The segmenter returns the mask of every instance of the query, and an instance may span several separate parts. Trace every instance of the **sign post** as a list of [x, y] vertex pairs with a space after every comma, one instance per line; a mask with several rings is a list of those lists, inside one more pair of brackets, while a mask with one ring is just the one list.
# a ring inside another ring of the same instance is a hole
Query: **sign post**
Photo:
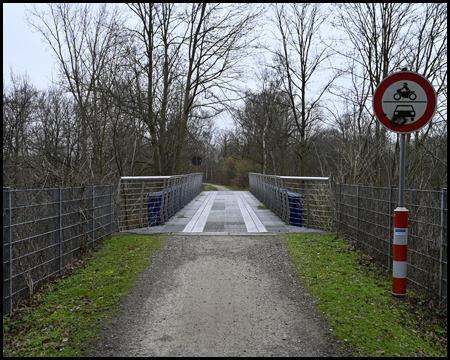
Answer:
[[407, 263], [407, 251], [408, 229], [408, 211], [405, 206], [405, 171], [406, 149], [406, 134], [400, 134], [400, 157], [399, 180], [399, 195], [398, 206], [394, 211], [394, 233], [393, 256], [393, 276], [392, 295], [406, 295]]
[[399, 180], [399, 195], [398, 206], [394, 211], [394, 235], [393, 258], [393, 279], [392, 294], [400, 296], [406, 295], [408, 223], [408, 211], [405, 207], [405, 171], [406, 149], [406, 133], [417, 131], [428, 123], [436, 111], [437, 101], [435, 90], [429, 81], [419, 74], [402, 69], [403, 70], [387, 77], [380, 83], [375, 91], [373, 99], [373, 107], [375, 115], [382, 125], [395, 132], [400, 133], [400, 157]]
[[195, 156], [192, 158], [192, 162], [196, 167], [196, 171], [198, 174], [198, 167], [201, 163], [202, 162], [202, 158], [199, 156]]

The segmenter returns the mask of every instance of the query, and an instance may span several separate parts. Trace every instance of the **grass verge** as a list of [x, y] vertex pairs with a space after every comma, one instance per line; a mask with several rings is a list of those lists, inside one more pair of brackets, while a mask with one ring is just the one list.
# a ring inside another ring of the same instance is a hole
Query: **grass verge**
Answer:
[[234, 187], [228, 186], [224, 186], [230, 190], [235, 191], [246, 191], [243, 189], [239, 189]]
[[214, 186], [207, 184], [202, 184], [202, 191], [217, 191], [217, 187], [216, 189]]
[[355, 251], [353, 243], [335, 234], [298, 234], [287, 236], [286, 244], [289, 252], [293, 259], [295, 271], [310, 294], [316, 298], [315, 306], [329, 324], [333, 334], [350, 356], [447, 356], [447, 318], [437, 314], [427, 306], [426, 298], [417, 296], [411, 292], [404, 298], [396, 298], [391, 295], [392, 281], [386, 274], [372, 264], [370, 257]]
[[10, 317], [3, 317], [3, 356], [82, 356], [84, 349], [98, 338], [98, 332], [103, 320], [113, 313], [115, 308], [131, 288], [141, 272], [148, 266], [151, 253], [161, 247], [165, 238], [161, 236], [124, 235], [120, 234], [105, 240], [100, 248], [90, 253], [86, 259], [80, 259], [72, 269], [70, 276], [65, 276], [47, 285], [28, 303], [13, 312]]

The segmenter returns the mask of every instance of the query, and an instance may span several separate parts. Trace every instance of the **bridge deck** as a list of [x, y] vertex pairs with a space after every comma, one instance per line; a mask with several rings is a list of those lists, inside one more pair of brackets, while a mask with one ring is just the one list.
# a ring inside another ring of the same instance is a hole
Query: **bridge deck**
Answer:
[[323, 231], [287, 225], [284, 222], [268, 209], [257, 209], [263, 204], [250, 193], [246, 191], [208, 191], [201, 193], [163, 225], [139, 229], [127, 230], [126, 232], [145, 234], [174, 233], [191, 234], [240, 234], [257, 233], [261, 235], [266, 234], [274, 234], [316, 232], [321, 232]]

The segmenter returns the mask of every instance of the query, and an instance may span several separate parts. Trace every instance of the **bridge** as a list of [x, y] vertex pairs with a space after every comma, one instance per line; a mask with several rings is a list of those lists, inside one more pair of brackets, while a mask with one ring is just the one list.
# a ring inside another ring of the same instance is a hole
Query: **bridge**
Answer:
[[329, 231], [332, 225], [331, 186], [330, 179], [326, 177], [296, 177], [278, 176], [249, 173], [250, 191], [231, 191], [222, 187], [217, 191], [202, 191], [202, 173], [175, 176], [121, 177], [118, 188], [117, 214], [119, 231], [146, 234], [209, 234], [213, 235], [226, 234], [278, 234]]

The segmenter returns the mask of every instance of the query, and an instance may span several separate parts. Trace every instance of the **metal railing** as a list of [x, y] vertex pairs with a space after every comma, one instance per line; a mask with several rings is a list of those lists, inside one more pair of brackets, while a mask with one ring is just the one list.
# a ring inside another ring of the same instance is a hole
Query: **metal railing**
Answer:
[[[250, 192], [278, 216], [287, 224], [325, 230], [331, 230], [333, 226], [333, 200], [331, 194], [331, 178], [327, 177], [298, 177], [284, 176], [266, 175], [255, 173], [249, 173]], [[297, 201], [301, 202], [301, 217], [300, 226], [297, 221], [293, 221], [293, 210], [298, 213], [298, 210], [293, 205]]]
[[201, 192], [202, 180], [202, 173], [194, 173], [194, 174], [171, 176], [151, 176], [121, 177], [118, 188], [117, 206], [118, 222], [119, 231], [161, 225], [192, 200], [196, 196]]
[[113, 233], [114, 211], [114, 193], [112, 185], [71, 188], [60, 188], [25, 190], [12, 190], [8, 188], [3, 188], [3, 315], [9, 314], [17, 305], [38, 290], [44, 283], [53, 279], [64, 270], [64, 267], [90, 248], [99, 240]]
[[[446, 312], [447, 304], [447, 188], [440, 191], [416, 190], [405, 190], [405, 206], [408, 210], [408, 268], [407, 273], [408, 287], [430, 295], [438, 300], [440, 308]], [[388, 188], [358, 185], [336, 184], [336, 230], [344, 231], [350, 238], [356, 241], [357, 248], [372, 257], [374, 262], [390, 271], [392, 267], [393, 253], [393, 224], [394, 210], [397, 206], [398, 190], [395, 186]]]

